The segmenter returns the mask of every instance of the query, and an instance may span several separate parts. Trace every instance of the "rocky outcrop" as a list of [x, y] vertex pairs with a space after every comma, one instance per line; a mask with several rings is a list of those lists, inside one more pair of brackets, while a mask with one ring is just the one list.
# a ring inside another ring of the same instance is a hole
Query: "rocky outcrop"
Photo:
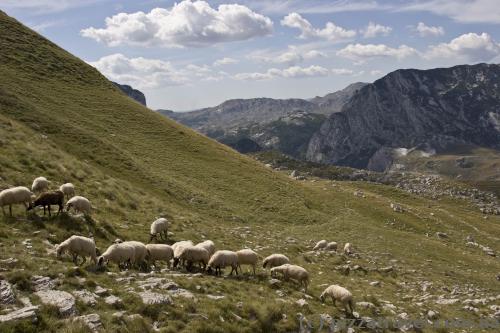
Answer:
[[[361, 88], [345, 105], [341, 112], [332, 114], [310, 141], [307, 152], [307, 159], [316, 162], [350, 166], [365, 169], [374, 157], [373, 165], [378, 168], [385, 163], [378, 163], [380, 156], [374, 156], [381, 149], [425, 147], [441, 152], [452, 145], [469, 144], [500, 149], [500, 91], [498, 87], [500, 83], [500, 65], [477, 64], [427, 70], [397, 70], [378, 80]], [[379, 155], [386, 155], [383, 150]]]
[[135, 89], [128, 85], [123, 85], [115, 82], [111, 82], [125, 94], [136, 101], [145, 106], [146, 106], [146, 98], [144, 94], [140, 91], [136, 89]]
[[40, 299], [41, 303], [54, 306], [58, 308], [59, 312], [62, 316], [71, 316], [77, 313], [75, 301], [75, 297], [69, 293], [65, 291], [53, 290], [46, 290], [42, 291], [39, 291], [35, 293]]

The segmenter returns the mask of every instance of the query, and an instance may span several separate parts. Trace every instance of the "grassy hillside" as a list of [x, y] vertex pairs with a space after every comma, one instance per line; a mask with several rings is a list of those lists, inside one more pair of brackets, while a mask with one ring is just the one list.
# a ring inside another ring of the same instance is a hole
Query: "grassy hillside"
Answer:
[[[48, 276], [59, 281], [58, 289], [72, 292], [78, 289], [94, 290], [96, 284], [110, 289], [110, 293], [122, 298], [124, 304], [116, 306], [106, 305], [101, 298], [95, 307], [76, 302], [79, 314], [99, 313], [106, 332], [148, 332], [156, 321], [163, 332], [297, 332], [297, 312], [302, 313], [317, 326], [322, 312], [337, 317], [343, 315], [339, 310], [319, 302], [318, 297], [326, 284], [337, 283], [351, 289], [357, 301], [367, 300], [374, 304], [374, 309], [357, 308], [362, 316], [393, 316], [406, 312], [414, 319], [431, 309], [439, 311], [442, 318], [460, 317], [474, 319], [490, 315], [492, 301], [478, 305], [478, 313], [463, 310], [464, 298], [491, 297], [500, 294], [500, 287], [494, 276], [500, 272], [499, 260], [465, 244], [465, 237], [470, 234], [481, 244], [500, 252], [500, 218], [492, 216], [486, 219], [464, 201], [454, 200], [431, 201], [385, 186], [368, 183], [343, 183], [320, 180], [298, 182], [226, 147], [173, 122], [126, 97], [93, 68], [1, 13], [0, 24], [0, 189], [15, 185], [30, 185], [33, 178], [43, 175], [50, 179], [54, 188], [64, 182], [71, 181], [76, 185], [78, 194], [88, 197], [96, 208], [91, 218], [84, 219], [66, 214], [48, 219], [39, 213], [26, 215], [23, 208], [16, 206], [13, 218], [0, 216], [0, 276], [16, 286], [18, 299], [28, 297], [34, 305], [41, 302], [32, 292], [32, 275]], [[147, 241], [150, 222], [159, 215], [171, 217], [173, 240], [190, 239], [197, 241], [211, 238], [219, 249], [254, 248], [261, 256], [280, 251], [309, 270], [312, 280], [307, 295], [288, 282], [276, 291], [268, 282], [269, 277], [260, 268], [258, 277], [219, 278], [172, 272], [155, 273], [151, 276], [168, 278], [193, 294], [196, 299], [176, 297], [173, 305], [144, 305], [136, 294], [139, 284], [150, 276], [133, 271], [119, 273], [116, 266], [97, 271], [90, 263], [78, 269], [67, 259], [57, 260], [52, 247], [72, 234], [95, 235], [98, 248], [104, 249], [116, 238]], [[86, 328], [61, 317], [53, 307], [40, 305], [37, 323], [22, 321], [0, 325], [0, 332], [86, 332]], [[333, 254], [308, 252], [319, 238], [353, 243], [360, 257], [350, 258]], [[336, 266], [359, 265], [370, 270], [365, 274], [356, 272], [346, 275]], [[458, 297], [461, 301], [447, 306], [434, 303], [440, 294], [447, 298]], [[389, 206], [392, 201], [400, 202], [408, 210], [404, 213], [394, 213]], [[441, 240], [434, 236], [437, 231], [448, 233], [449, 239]], [[434, 284], [426, 291], [419, 287], [425, 280]], [[375, 269], [394, 266], [393, 272], [381, 273]], [[138, 317], [112, 316], [119, 310]], [[364, 190], [365, 198], [352, 196], [356, 189]], [[309, 304], [302, 307], [294, 302], [304, 297]], [[0, 305], [1, 313], [8, 313], [10, 306]], [[224, 295], [223, 299], [215, 300], [207, 295]], [[384, 302], [394, 304], [395, 312], [387, 307]], [[380, 287], [369, 285], [374, 281], [381, 281]]]

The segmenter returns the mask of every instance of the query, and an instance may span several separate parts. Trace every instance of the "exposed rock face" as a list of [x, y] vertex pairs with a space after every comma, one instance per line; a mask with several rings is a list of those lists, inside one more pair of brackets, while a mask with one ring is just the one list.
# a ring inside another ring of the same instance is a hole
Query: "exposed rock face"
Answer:
[[75, 302], [75, 297], [69, 293], [64, 291], [54, 290], [45, 290], [43, 291], [39, 291], [34, 294], [39, 297], [41, 302], [45, 304], [56, 306], [59, 310], [60, 314], [63, 316], [71, 316], [77, 313]]
[[366, 168], [372, 156], [376, 161], [371, 163], [377, 167], [384, 164], [376, 162], [379, 158], [373, 155], [381, 148], [396, 148], [431, 147], [438, 152], [452, 145], [461, 144], [471, 144], [493, 148], [500, 148], [500, 70], [500, 65], [477, 64], [427, 70], [397, 70], [378, 80], [361, 88], [345, 105], [341, 112], [332, 114], [310, 141], [306, 158], [311, 161]]
[[356, 92], [366, 85], [368, 84], [361, 82], [357, 82], [350, 85], [343, 89], [326, 95], [322, 97], [316, 97], [310, 100], [312, 102], [319, 106], [323, 110], [325, 110], [324, 114], [329, 114], [337, 112], [340, 112], [342, 108]]
[[16, 299], [12, 286], [9, 282], [4, 280], [0, 280], [0, 304], [14, 304], [16, 300]]
[[144, 94], [140, 91], [135, 89], [128, 85], [124, 85], [116, 83], [117, 82], [111, 82], [125, 94], [136, 101], [145, 106], [146, 106], [146, 99]]
[[38, 306], [27, 306], [4, 315], [0, 315], [0, 323], [8, 322], [12, 321], [30, 319], [35, 322], [37, 319], [36, 311], [38, 310]]

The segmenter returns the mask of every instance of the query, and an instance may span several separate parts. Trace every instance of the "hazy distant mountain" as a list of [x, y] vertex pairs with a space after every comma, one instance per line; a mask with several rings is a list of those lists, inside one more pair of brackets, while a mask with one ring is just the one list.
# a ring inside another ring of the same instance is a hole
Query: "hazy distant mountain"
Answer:
[[340, 112], [332, 114], [310, 141], [307, 153], [307, 159], [312, 161], [364, 168], [369, 167], [380, 169], [390, 163], [393, 148], [408, 148], [419, 147], [424, 150], [437, 151], [444, 150], [451, 145], [468, 144], [498, 149], [500, 145], [500, 65], [477, 64], [427, 70], [397, 70], [374, 82], [364, 86], [353, 95]]

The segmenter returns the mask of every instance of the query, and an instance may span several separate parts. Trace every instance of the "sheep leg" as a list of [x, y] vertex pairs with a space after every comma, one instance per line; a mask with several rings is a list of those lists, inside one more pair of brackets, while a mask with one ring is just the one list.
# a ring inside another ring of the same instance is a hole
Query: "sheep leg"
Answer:
[[255, 277], [256, 273], [256, 267], [257, 266], [253, 265], [253, 274]]
[[76, 254], [72, 254], [72, 260], [75, 265], [78, 265], [77, 262], [78, 255]]
[[59, 208], [57, 214], [58, 216], [59, 214], [59, 213], [63, 211], [63, 205], [61, 204], [59, 204]]
[[332, 296], [332, 299], [334, 307], [337, 307], [336, 303], [336, 299]]
[[2, 206], [2, 209], [3, 215], [6, 215], [4, 208], [4, 206]]
[[11, 218], [12, 216], [12, 205], [9, 205], [9, 210]]
[[83, 256], [83, 261], [79, 264], [81, 265], [85, 264], [86, 260], [86, 258], [87, 257]]
[[49, 217], [51, 216], [51, 205], [48, 205], [48, 209]]

